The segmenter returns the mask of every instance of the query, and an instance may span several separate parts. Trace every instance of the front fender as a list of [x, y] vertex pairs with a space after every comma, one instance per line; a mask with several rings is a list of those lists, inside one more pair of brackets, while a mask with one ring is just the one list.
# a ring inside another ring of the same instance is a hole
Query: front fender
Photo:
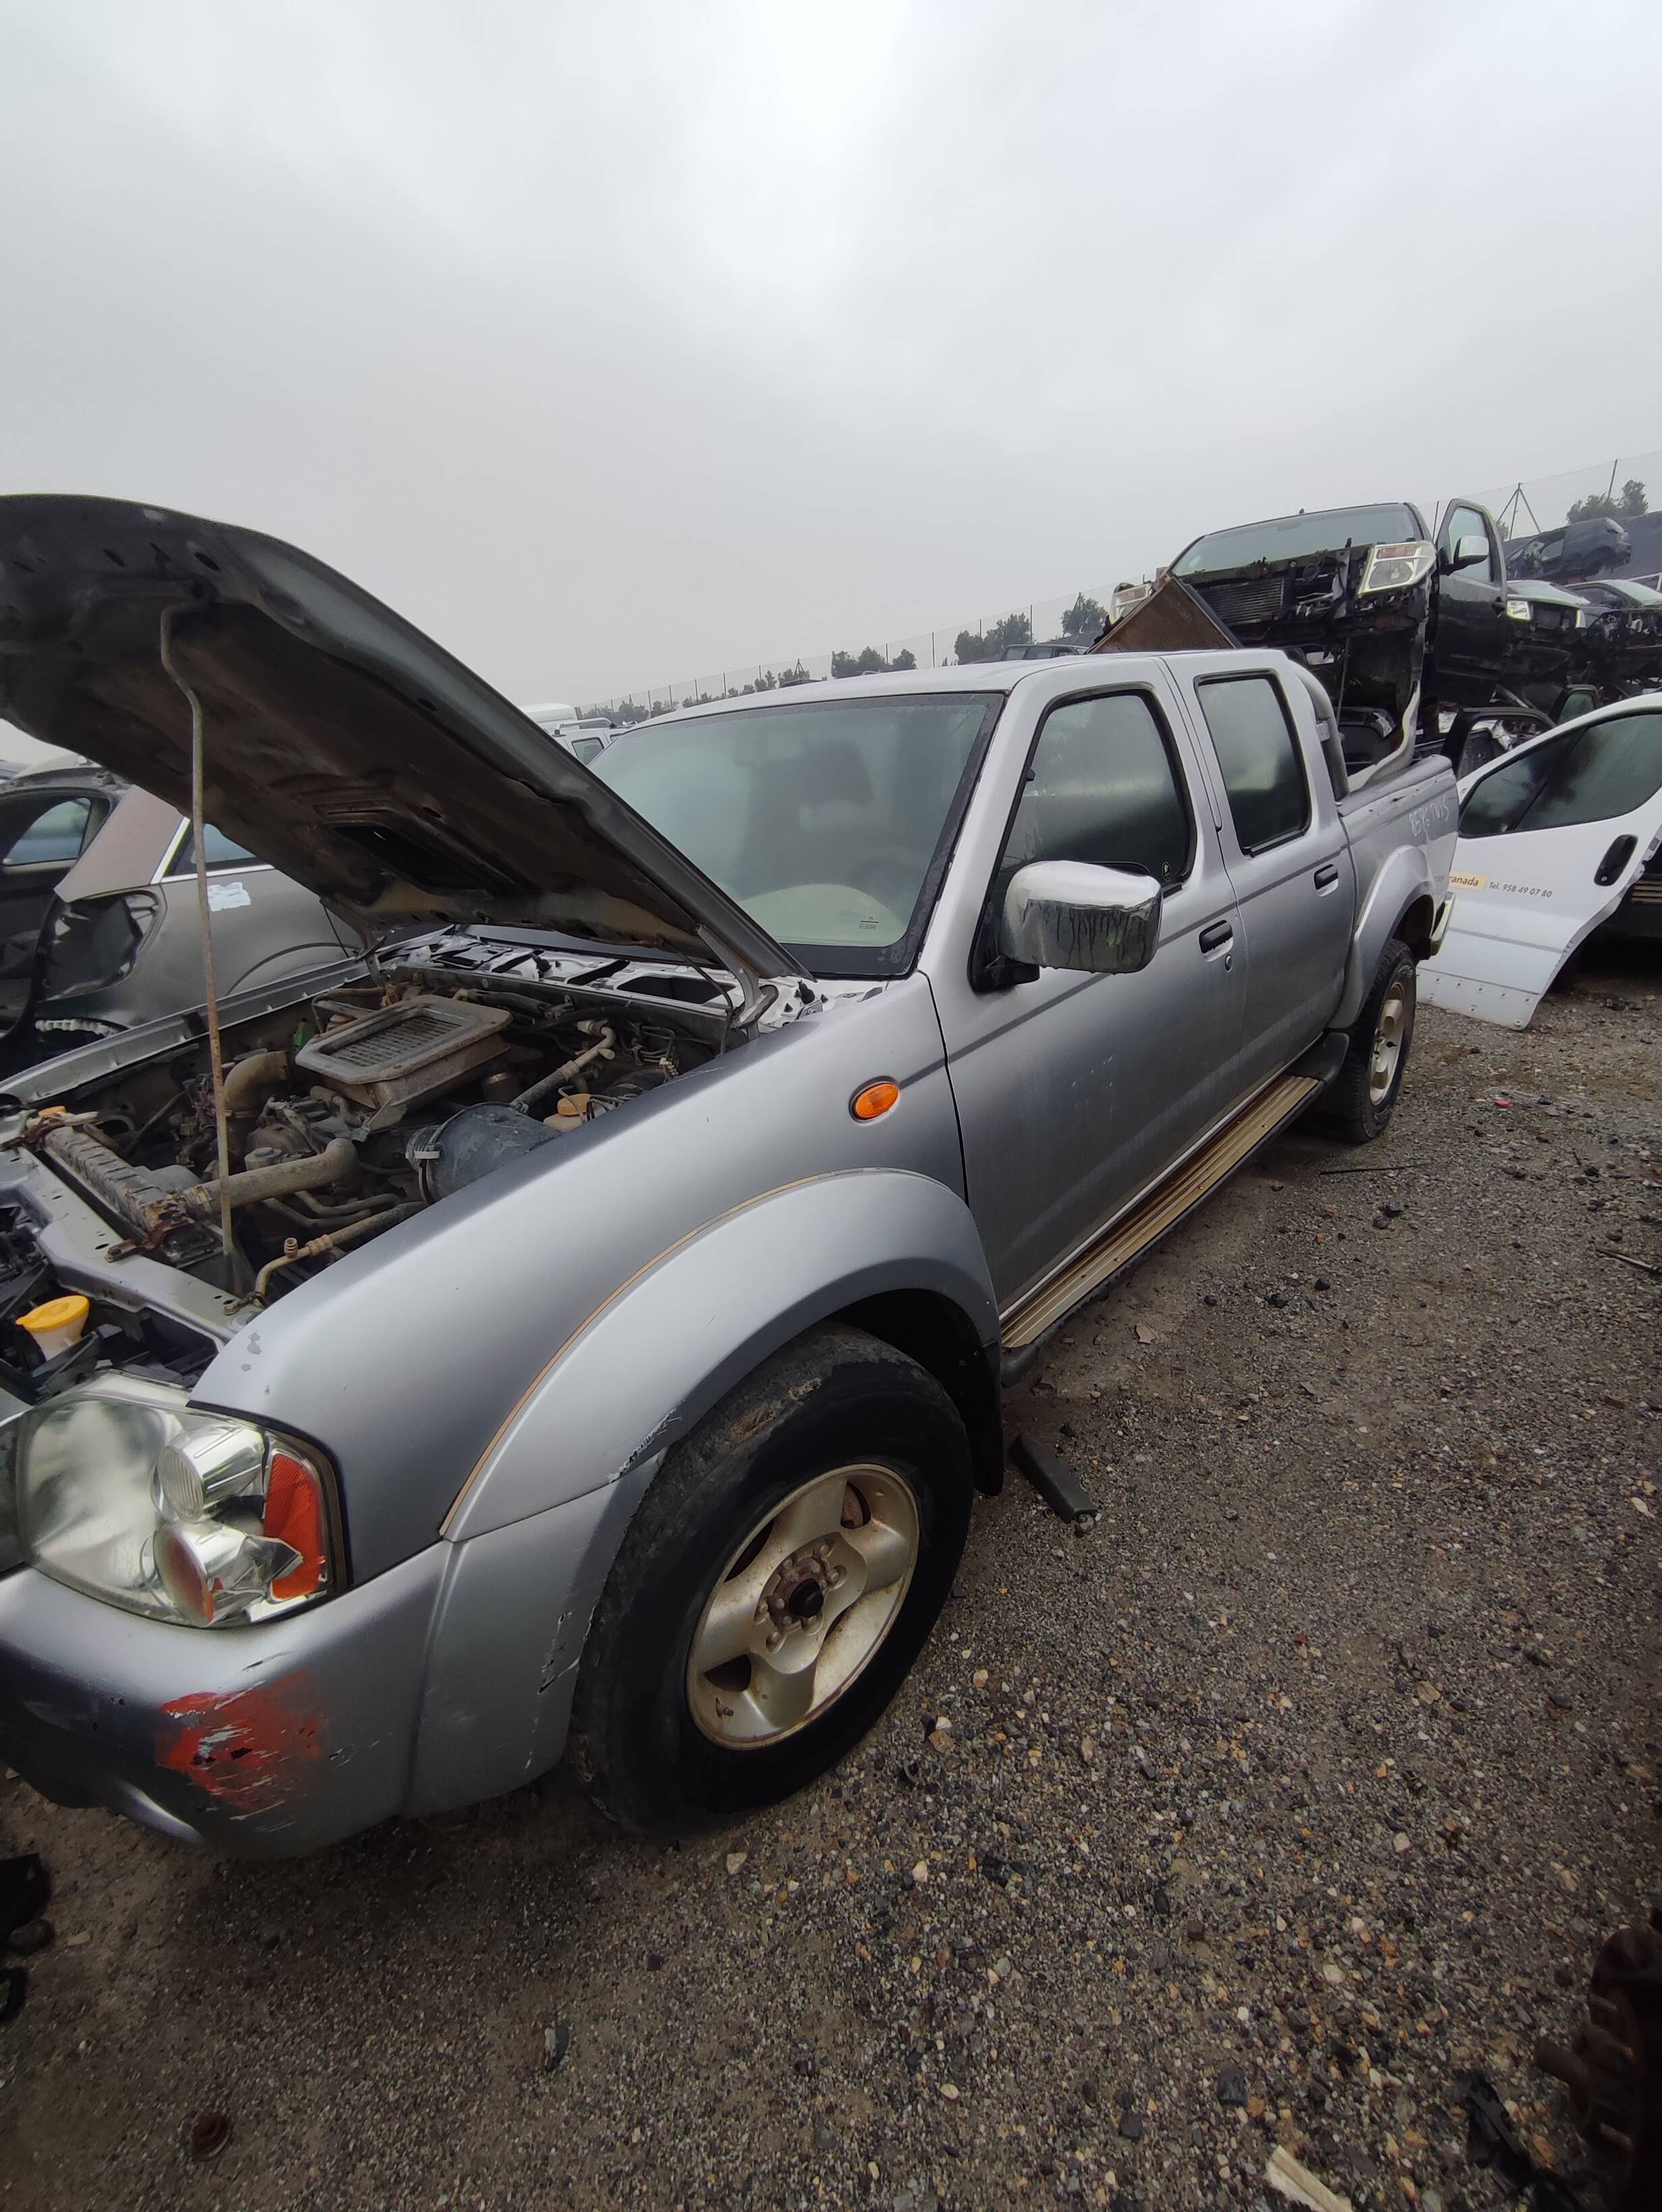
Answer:
[[1347, 1029], [1359, 1016], [1385, 947], [1408, 909], [1421, 897], [1429, 898], [1435, 908], [1440, 898], [1427, 854], [1418, 844], [1398, 846], [1387, 855], [1365, 897], [1356, 923], [1341, 1001], [1329, 1027]]
[[932, 1177], [900, 1170], [857, 1170], [826, 1175], [777, 1189], [737, 1206], [664, 1251], [592, 1313], [557, 1351], [509, 1415], [464, 1484], [443, 1524], [445, 1535], [462, 1542], [614, 1483], [663, 1452], [771, 1352], [858, 1300], [910, 1290], [947, 1298], [965, 1318], [983, 1349], [998, 1343], [998, 1312], [979, 1237], [965, 1201]]

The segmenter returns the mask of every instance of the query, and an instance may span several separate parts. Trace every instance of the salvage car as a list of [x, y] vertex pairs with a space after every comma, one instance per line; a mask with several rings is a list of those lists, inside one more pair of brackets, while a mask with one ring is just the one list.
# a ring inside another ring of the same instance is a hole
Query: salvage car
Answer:
[[1655, 866], [1662, 839], [1662, 694], [1610, 704], [1527, 741], [1462, 781], [1458, 842], [1451, 880], [1455, 894], [1444, 941], [1422, 972], [1421, 992], [1428, 1002], [1506, 1026], [1523, 1030], [1570, 957], [1599, 927], [1630, 936], [1654, 936], [1662, 920], [1662, 874]]
[[1598, 682], [1609, 697], [1629, 696], [1662, 687], [1662, 592], [1627, 578], [1603, 577], [1577, 583], [1574, 591], [1585, 609], [1584, 625], [1590, 633], [1590, 654]]
[[1216, 642], [1281, 646], [1323, 683], [1335, 703], [1350, 772], [1360, 777], [1394, 762], [1451, 708], [1476, 711], [1506, 704], [1546, 714], [1531, 684], [1562, 690], [1574, 658], [1574, 611], [1564, 637], [1555, 614], [1543, 611], [1537, 634], [1528, 599], [1510, 589], [1502, 543], [1493, 517], [1476, 501], [1451, 501], [1434, 534], [1416, 506], [1404, 502], [1306, 513], [1208, 533], [1176, 556], [1166, 580], [1111, 629], [1099, 649], [1163, 649], [1196, 643], [1197, 616], [1216, 624]]
[[1001, 1482], [1001, 1390], [1072, 1310], [1120, 1275], [1275, 1131], [1311, 1108], [1357, 1142], [1387, 1126], [1412, 1041], [1416, 964], [1435, 944], [1454, 834], [1455, 789], [1440, 757], [1351, 793], [1326, 696], [1278, 652], [975, 665], [725, 701], [639, 727], [587, 770], [484, 682], [343, 577], [267, 537], [119, 501], [0, 500], [0, 707], [40, 737], [61, 731], [181, 805], [198, 771], [210, 817], [308, 886], [378, 949], [365, 980], [248, 994], [218, 1009], [222, 1085], [202, 1023], [175, 1019], [70, 1054], [16, 1082], [0, 1126], [0, 1290], [9, 1346], [0, 1589], [0, 1753], [40, 1790], [235, 1853], [281, 1854], [513, 1789], [571, 1753], [602, 1804], [636, 1828], [673, 1833], [774, 1802], [818, 1776], [870, 1729], [919, 1651], [953, 1582], [977, 1490]]
[[1632, 550], [1630, 538], [1620, 521], [1610, 516], [1596, 516], [1564, 523], [1552, 530], [1507, 542], [1505, 550], [1509, 574], [1517, 578], [1538, 578], [1575, 584], [1629, 566]]
[[[60, 880], [36, 935], [26, 1002], [9, 1050], [13, 1068], [61, 1050], [73, 1040], [112, 1036], [203, 1002], [204, 982], [193, 842], [188, 814], [148, 792], [130, 787]], [[204, 852], [218, 987], [228, 994], [253, 990], [277, 978], [361, 957], [362, 946], [311, 891], [273, 868], [210, 823], [204, 828]]]

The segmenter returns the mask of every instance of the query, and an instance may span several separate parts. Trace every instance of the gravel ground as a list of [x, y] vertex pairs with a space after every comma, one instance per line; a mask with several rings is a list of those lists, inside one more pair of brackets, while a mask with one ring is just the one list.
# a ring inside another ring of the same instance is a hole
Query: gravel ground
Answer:
[[[44, 2208], [691, 2206], [1260, 2205], [1264, 2161], [1277, 2139], [1359, 2205], [1494, 2206], [1501, 2193], [1467, 2164], [1451, 2085], [1470, 2065], [1490, 2072], [1538, 2150], [1573, 2165], [1574, 2146], [1528, 2056], [1537, 2031], [1568, 2027], [1598, 1941], [1659, 1887], [1658, 1279], [1613, 1255], [1662, 1259], [1662, 1001], [1653, 960], [1608, 958], [1554, 995], [1526, 1036], [1424, 1013], [1402, 1109], [1382, 1145], [1351, 1154], [1296, 1133], [1275, 1145], [1117, 1293], [1080, 1316], [1011, 1414], [1062, 1452], [1104, 1503], [1087, 1534], [1064, 1529], [1019, 1481], [978, 1510], [959, 1588], [926, 1656], [880, 1731], [813, 1796], [697, 1846], [664, 1850], [618, 1837], [562, 1778], [443, 1824], [390, 1827], [310, 1863], [204, 1864], [100, 1814], [52, 1809], [15, 1780], [0, 1786], [0, 1839], [44, 1851], [55, 1872], [57, 1944], [34, 1963], [27, 2010], [0, 2038], [0, 2203]], [[234, 2124], [218, 2160], [192, 2166], [190, 2123], [216, 2111]]]

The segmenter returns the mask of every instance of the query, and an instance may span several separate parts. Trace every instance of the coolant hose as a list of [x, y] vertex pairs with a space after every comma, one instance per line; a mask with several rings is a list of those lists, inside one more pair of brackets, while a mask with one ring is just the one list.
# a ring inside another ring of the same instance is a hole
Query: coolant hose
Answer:
[[289, 1055], [285, 1050], [271, 1050], [253, 1054], [237, 1060], [225, 1074], [224, 1096], [228, 1115], [237, 1116], [252, 1113], [289, 1074]]
[[[615, 1047], [615, 1034], [610, 1024], [599, 1024], [599, 1041], [514, 1097], [509, 1103], [514, 1110], [527, 1114], [542, 1098], [598, 1060], [612, 1056]], [[594, 1034], [594, 1024], [581, 1024], [588, 1033]]]
[[219, 1213], [222, 1199], [232, 1208], [333, 1184], [343, 1180], [356, 1166], [357, 1152], [350, 1139], [344, 1137], [332, 1139], [322, 1152], [231, 1175], [222, 1181], [200, 1183], [180, 1194], [183, 1210], [196, 1218], [212, 1221]]

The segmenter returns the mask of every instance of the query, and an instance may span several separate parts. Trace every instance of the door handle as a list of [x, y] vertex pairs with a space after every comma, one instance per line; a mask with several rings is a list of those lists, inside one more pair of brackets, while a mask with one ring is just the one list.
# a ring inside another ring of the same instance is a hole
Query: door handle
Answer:
[[1636, 848], [1636, 838], [1630, 835], [1616, 838], [1607, 850], [1594, 875], [1593, 881], [1597, 886], [1607, 887], [1614, 883], [1630, 860]]
[[1330, 887], [1337, 882], [1340, 870], [1336, 863], [1328, 863], [1318, 868], [1314, 876], [1315, 887], [1321, 890]]
[[1199, 948], [1203, 954], [1210, 952], [1233, 941], [1233, 926], [1225, 920], [1207, 927], [1200, 932], [1198, 939]]

